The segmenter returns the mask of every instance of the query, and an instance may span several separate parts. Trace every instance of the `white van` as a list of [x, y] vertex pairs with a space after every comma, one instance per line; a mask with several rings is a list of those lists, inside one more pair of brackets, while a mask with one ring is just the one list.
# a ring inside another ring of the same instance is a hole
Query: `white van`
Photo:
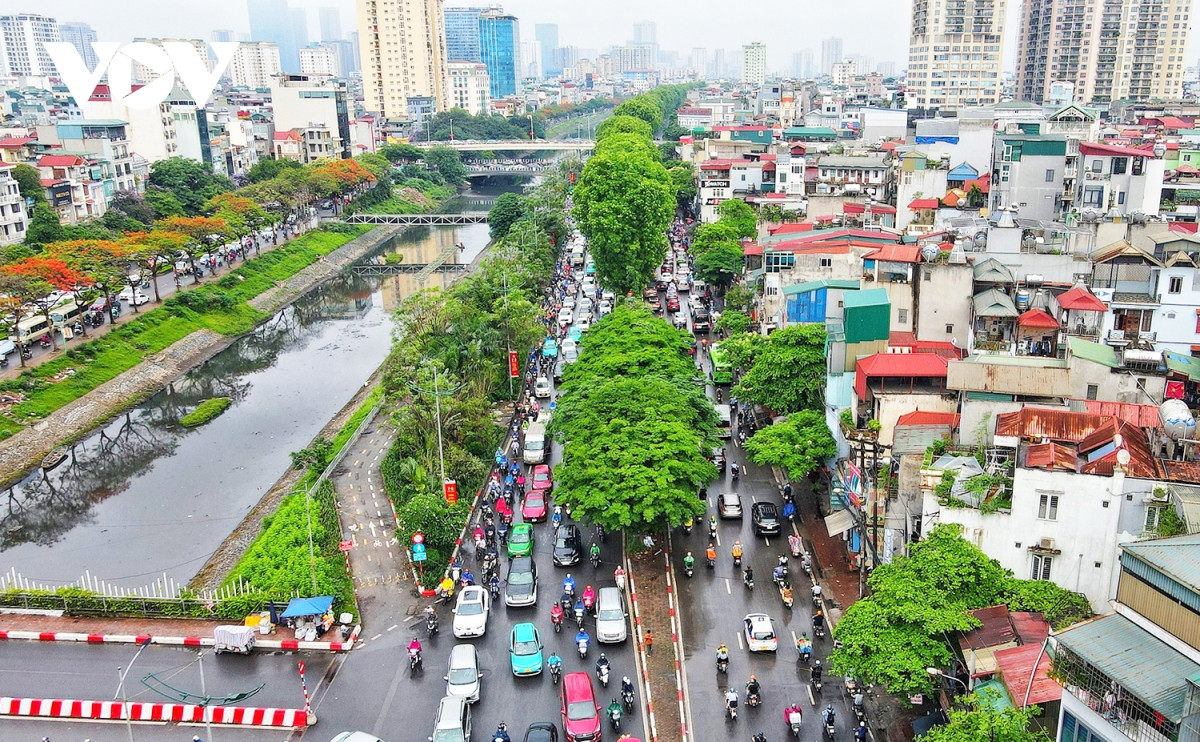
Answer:
[[727, 404], [718, 404], [713, 406], [718, 416], [717, 433], [718, 437], [723, 438], [732, 438], [732, 432], [731, 407]]
[[528, 427], [525, 434], [522, 457], [525, 464], [539, 464], [545, 460], [547, 442], [545, 425], [540, 422], [533, 422]]

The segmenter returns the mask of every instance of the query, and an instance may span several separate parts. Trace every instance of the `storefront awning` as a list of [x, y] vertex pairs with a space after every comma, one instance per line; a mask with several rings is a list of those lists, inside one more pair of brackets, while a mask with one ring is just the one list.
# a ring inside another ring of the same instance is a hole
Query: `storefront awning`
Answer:
[[849, 510], [839, 510], [824, 518], [825, 525], [830, 536], [838, 536], [854, 527], [854, 520], [852, 515]]

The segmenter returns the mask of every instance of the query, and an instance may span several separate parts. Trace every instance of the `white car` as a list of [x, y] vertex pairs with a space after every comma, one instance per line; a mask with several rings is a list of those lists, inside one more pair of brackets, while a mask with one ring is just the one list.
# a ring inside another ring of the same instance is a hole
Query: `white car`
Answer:
[[558, 320], [559, 324], [569, 323], [571, 321], [573, 314], [573, 310], [565, 307], [558, 312]]
[[592, 316], [590, 312], [579, 316], [573, 326], [583, 331], [585, 331], [590, 328]]
[[575, 361], [578, 357], [578, 347], [577, 342], [570, 338], [567, 338], [562, 341], [561, 348], [561, 353], [564, 360], [570, 362]]
[[605, 290], [602, 294], [602, 302], [607, 302], [611, 306], [615, 299], [615, 294], [611, 291]]
[[743, 621], [744, 634], [747, 642], [747, 649], [752, 652], [775, 652], [778, 647], [778, 639], [772, 621], [768, 615], [759, 613], [747, 614]]
[[469, 703], [479, 702], [481, 685], [481, 673], [479, 669], [477, 650], [473, 644], [458, 644], [453, 647], [450, 656], [447, 675], [443, 678], [447, 681], [445, 696], [463, 698]]
[[535, 382], [535, 396], [540, 399], [545, 399], [551, 397], [551, 382], [544, 376], [542, 377], [538, 377]]
[[150, 302], [150, 297], [140, 291], [134, 292], [131, 288], [126, 288], [117, 294], [117, 300], [123, 303], [133, 304], [139, 306], [146, 304]]
[[485, 633], [490, 606], [490, 597], [487, 590], [481, 586], [469, 586], [461, 590], [454, 610], [453, 635], [457, 638], [465, 638], [480, 637]]
[[562, 303], [562, 308], [567, 309], [574, 310], [576, 304], [576, 300], [574, 296], [567, 296]]

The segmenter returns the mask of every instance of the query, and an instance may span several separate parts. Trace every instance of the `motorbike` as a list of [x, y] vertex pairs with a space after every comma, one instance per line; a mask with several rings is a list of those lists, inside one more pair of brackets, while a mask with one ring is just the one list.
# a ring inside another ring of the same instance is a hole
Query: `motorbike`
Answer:
[[802, 557], [802, 567], [807, 576], [811, 579], [813, 576], [813, 569], [811, 557], [808, 553], [804, 553]]
[[759, 707], [762, 703], [761, 697], [759, 693], [747, 693], [746, 704], [749, 707]]
[[685, 563], [684, 570], [687, 577], [691, 578], [694, 574], [694, 565], [691, 563]]
[[562, 607], [556, 604], [551, 610], [551, 620], [555, 633], [560, 633], [563, 625], [563, 613], [561, 608]]
[[788, 723], [789, 729], [793, 737], [799, 738], [802, 718], [801, 714], [793, 710], [788, 717]]
[[414, 672], [419, 671], [422, 667], [423, 662], [420, 649], [409, 649], [410, 667], [410, 672]]
[[727, 673], [729, 662], [728, 657], [718, 657], [716, 661], [717, 669], [719, 673]]
[[714, 556], [706, 554], [706, 560], [708, 569], [714, 569], [716, 564], [716, 560]]
[[709, 541], [715, 541], [717, 533], [717, 528], [715, 522], [710, 522], [709, 527]]
[[3, 356], [0, 356], [0, 367], [7, 367], [9, 363], [7, 354]]
[[743, 580], [745, 587], [749, 590], [753, 590], [754, 586], [754, 581], [752, 577], [744, 573], [743, 576]]
[[794, 598], [787, 583], [786, 582], [779, 585], [779, 591], [784, 607], [790, 611], [793, 607]]
[[626, 713], [633, 713], [634, 707], [634, 695], [632, 691], [628, 690], [622, 690], [622, 702], [625, 709]]
[[577, 643], [577, 648], [579, 655], [581, 659], [585, 659], [587, 654], [588, 648], [588, 640], [579, 640]]
[[834, 739], [836, 730], [833, 721], [827, 719], [823, 724], [824, 729], [824, 733], [827, 739], [832, 740]]
[[[802, 553], [802, 542], [799, 536], [795, 534], [791, 534], [788, 539], [789, 541], [789, 546], [793, 557], [801, 557]], [[805, 571], [809, 571], [807, 568]]]
[[824, 624], [820, 625], [814, 625], [814, 634], [815, 638], [819, 638], [824, 639], [826, 634]]
[[437, 617], [433, 615], [428, 616], [426, 623], [427, 636], [431, 637], [437, 634], [439, 630], [438, 621]]
[[861, 722], [865, 720], [865, 711], [863, 703], [860, 696], [855, 696], [853, 705], [852, 706], [853, 712], [857, 721]]
[[814, 612], [823, 610], [823, 599], [821, 595], [813, 595], [812, 599], [812, 603]]
[[739, 552], [733, 552], [733, 560], [735, 567], [740, 567], [742, 562], [742, 554]]
[[689, 535], [692, 531], [694, 523], [693, 519], [689, 517], [688, 519], [684, 521], [683, 528], [685, 534]]
[[507, 731], [506, 726], [502, 723], [497, 729], [492, 738], [492, 742], [511, 742], [511, 737]]
[[729, 469], [731, 476], [734, 481], [737, 481], [740, 475], [741, 469], [740, 465], [736, 461], [730, 465]]
[[592, 553], [590, 558], [591, 564], [594, 569], [599, 567], [601, 562], [601, 557], [599, 553]]
[[561, 664], [550, 664], [550, 671], [552, 678], [553, 684], [557, 685], [561, 677]]
[[619, 731], [620, 729], [623, 713], [620, 707], [613, 706], [608, 709], [608, 716], [614, 731]]
[[609, 682], [610, 672], [609, 666], [603, 665], [596, 669], [597, 678], [603, 687], [607, 687]]
[[729, 721], [736, 721], [737, 717], [737, 711], [736, 706], [732, 705], [730, 701], [727, 700], [725, 705], [726, 707], [726, 715]]
[[584, 608], [581, 604], [575, 606], [574, 611], [574, 617], [578, 627], [582, 629], [584, 618]]

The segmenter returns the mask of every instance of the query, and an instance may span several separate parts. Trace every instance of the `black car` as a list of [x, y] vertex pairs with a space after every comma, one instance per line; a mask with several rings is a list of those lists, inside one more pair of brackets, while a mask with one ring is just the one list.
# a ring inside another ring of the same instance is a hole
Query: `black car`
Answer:
[[751, 514], [756, 535], [779, 534], [781, 530], [779, 511], [776, 505], [770, 502], [757, 502], [752, 505]]
[[582, 559], [582, 538], [578, 527], [573, 524], [560, 526], [556, 531], [553, 558], [554, 564], [558, 566], [570, 566], [580, 563]]
[[698, 309], [693, 312], [692, 319], [692, 329], [694, 333], [698, 333], [702, 332], [706, 333], [711, 331], [712, 327], [711, 322], [711, 315], [706, 309]]
[[558, 742], [559, 738], [555, 724], [548, 722], [535, 722], [529, 726], [524, 737], [524, 742]]
[[507, 607], [517, 607], [532, 606], [536, 604], [537, 598], [538, 579], [536, 565], [530, 556], [519, 556], [511, 560], [505, 587], [504, 601]]
[[714, 448], [709, 460], [715, 465], [720, 475], [725, 473], [727, 465], [727, 459], [723, 448]]

